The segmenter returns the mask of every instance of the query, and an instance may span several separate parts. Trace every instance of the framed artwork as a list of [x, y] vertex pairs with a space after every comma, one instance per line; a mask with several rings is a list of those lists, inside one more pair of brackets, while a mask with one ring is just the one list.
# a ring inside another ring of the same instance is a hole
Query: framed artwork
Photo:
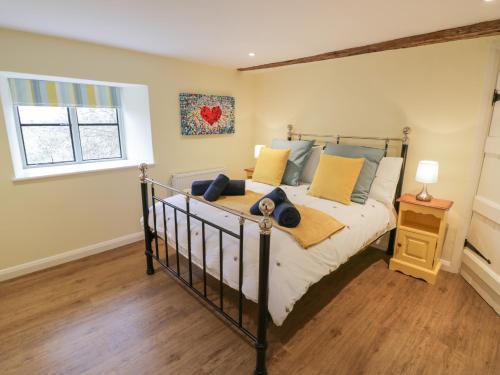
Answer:
[[223, 134], [231, 134], [235, 132], [234, 119], [234, 115], [235, 101], [234, 97], [226, 96], [209, 95], [185, 93], [179, 94], [180, 104], [181, 126], [181, 135], [200, 135]]

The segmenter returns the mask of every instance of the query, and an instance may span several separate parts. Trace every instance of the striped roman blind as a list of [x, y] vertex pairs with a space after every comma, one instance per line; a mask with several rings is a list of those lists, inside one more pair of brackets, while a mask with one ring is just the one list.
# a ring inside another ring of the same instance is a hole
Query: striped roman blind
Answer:
[[119, 107], [120, 103], [120, 88], [116, 87], [99, 85], [52, 81], [28, 79], [9, 78], [9, 84], [13, 100], [15, 105], [57, 106], [103, 107]]

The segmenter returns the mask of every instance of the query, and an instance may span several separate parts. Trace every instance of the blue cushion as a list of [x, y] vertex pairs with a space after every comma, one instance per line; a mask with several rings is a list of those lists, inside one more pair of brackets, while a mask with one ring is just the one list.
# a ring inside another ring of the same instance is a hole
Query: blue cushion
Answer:
[[[230, 180], [229, 183], [221, 193], [222, 196], [234, 196], [245, 195], [245, 180]], [[197, 180], [192, 183], [191, 190], [191, 194], [196, 196], [200, 196], [204, 194], [212, 183], [214, 180]]]
[[278, 224], [284, 227], [293, 228], [299, 225], [301, 218], [300, 214], [296, 207], [289, 201], [285, 192], [281, 188], [277, 187], [269, 193], [257, 201], [250, 209], [250, 213], [254, 215], [262, 215], [262, 214], [259, 208], [259, 204], [264, 198], [268, 198], [272, 200], [275, 204], [275, 208], [272, 214]]
[[224, 190], [223, 189], [222, 195], [227, 196], [236, 196], [245, 195], [246, 180], [230, 180], [229, 184], [228, 184]]
[[259, 204], [262, 199], [267, 198], [271, 199], [274, 203], [276, 208], [280, 203], [287, 201], [287, 197], [286, 194], [281, 188], [277, 187], [269, 193], [257, 201], [250, 209], [250, 213], [253, 215], [262, 215], [262, 214], [259, 208]]
[[214, 201], [218, 199], [221, 195], [224, 190], [229, 183], [229, 178], [223, 174], [219, 174], [210, 185], [203, 195], [205, 200], [210, 201]]
[[273, 211], [273, 215], [279, 225], [289, 228], [293, 228], [298, 226], [301, 220], [300, 214], [297, 208], [287, 199], [287, 200], [277, 205]]
[[336, 144], [328, 143], [325, 148], [324, 152], [326, 154], [352, 158], [366, 158], [357, 180], [351, 196], [351, 201], [363, 204], [366, 202], [372, 184], [380, 161], [384, 156], [384, 150], [380, 149], [360, 146]]
[[213, 180], [197, 180], [192, 182], [191, 189], [191, 194], [196, 196], [200, 196], [204, 194], [211, 184], [212, 184]]
[[291, 149], [287, 164], [282, 180], [282, 184], [294, 186], [299, 185], [299, 179], [302, 171], [311, 153], [311, 150], [314, 144], [314, 140], [298, 140], [290, 141], [286, 140], [274, 139], [272, 142], [272, 149]]

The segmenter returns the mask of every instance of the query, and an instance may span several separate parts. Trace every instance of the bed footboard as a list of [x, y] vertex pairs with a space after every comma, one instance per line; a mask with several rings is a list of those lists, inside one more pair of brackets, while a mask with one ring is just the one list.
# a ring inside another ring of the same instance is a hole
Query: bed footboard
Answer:
[[[178, 280], [195, 295], [213, 308], [216, 312], [254, 343], [256, 350], [256, 361], [255, 374], [267, 374], [266, 363], [268, 312], [268, 295], [269, 273], [270, 241], [272, 223], [270, 216], [274, 209], [274, 203], [268, 199], [262, 200], [259, 207], [264, 216], [259, 220], [211, 202], [204, 201], [200, 198], [148, 178], [147, 173], [147, 165], [143, 163], [139, 167], [141, 173], [140, 178], [145, 244], [146, 271], [149, 276], [154, 274], [153, 259], [172, 276]], [[243, 324], [243, 295], [242, 290], [244, 266], [243, 256], [244, 227], [246, 219], [258, 223], [260, 231], [257, 316], [257, 326], [255, 334], [249, 331]], [[234, 319], [224, 310], [223, 261], [223, 234], [231, 236], [239, 241], [238, 318]], [[207, 278], [205, 230], [207, 226], [219, 231], [219, 273], [218, 277], [219, 285], [219, 304], [215, 303], [207, 297]], [[199, 201], [235, 215], [238, 219], [239, 227], [238, 233], [231, 231], [195, 214], [190, 211], [190, 200]], [[191, 220], [200, 221], [202, 232], [202, 253], [203, 291], [193, 286], [193, 264], [191, 250]], [[178, 213], [185, 215], [187, 228], [187, 246], [188, 278], [183, 277], [180, 271], [180, 260], [178, 234]], [[175, 261], [170, 263], [165, 209], [168, 205], [174, 212]], [[186, 208], [179, 207], [161, 198], [155, 194], [155, 186], [186, 197]], [[163, 237], [165, 260], [161, 260], [158, 238], [156, 208], [156, 203], [161, 203], [163, 207]], [[150, 190], [153, 215], [153, 223], [149, 223], [149, 198], [148, 185], [150, 185]]]

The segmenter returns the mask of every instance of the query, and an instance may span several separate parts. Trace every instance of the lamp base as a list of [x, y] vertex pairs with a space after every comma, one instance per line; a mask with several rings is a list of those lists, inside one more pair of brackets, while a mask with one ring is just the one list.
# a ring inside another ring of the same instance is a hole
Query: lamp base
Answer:
[[420, 201], [424, 201], [427, 202], [431, 201], [433, 197], [427, 192], [427, 186], [428, 185], [424, 184], [422, 189], [420, 193], [417, 196], [416, 194], [416, 199]]

